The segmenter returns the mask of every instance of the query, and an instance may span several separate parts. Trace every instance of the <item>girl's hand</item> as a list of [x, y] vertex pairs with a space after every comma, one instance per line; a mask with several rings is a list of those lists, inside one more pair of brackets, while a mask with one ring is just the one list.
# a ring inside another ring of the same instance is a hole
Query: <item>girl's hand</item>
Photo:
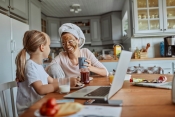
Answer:
[[80, 82], [80, 78], [70, 78], [70, 85], [71, 87], [75, 87], [77, 84], [78, 83]]
[[89, 71], [91, 66], [92, 68], [91, 61], [90, 59], [86, 59], [88, 60], [84, 60], [89, 64], [83, 64], [88, 67]]

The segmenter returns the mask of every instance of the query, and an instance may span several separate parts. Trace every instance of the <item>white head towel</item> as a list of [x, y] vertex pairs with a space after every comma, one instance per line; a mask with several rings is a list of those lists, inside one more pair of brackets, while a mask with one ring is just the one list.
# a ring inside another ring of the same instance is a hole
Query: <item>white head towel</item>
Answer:
[[79, 39], [80, 44], [79, 42], [79, 48], [80, 48], [84, 45], [85, 41], [85, 37], [82, 31], [77, 25], [70, 23], [66, 23], [62, 25], [59, 29], [59, 33], [60, 39], [63, 32], [68, 32], [72, 34], [78, 39]]

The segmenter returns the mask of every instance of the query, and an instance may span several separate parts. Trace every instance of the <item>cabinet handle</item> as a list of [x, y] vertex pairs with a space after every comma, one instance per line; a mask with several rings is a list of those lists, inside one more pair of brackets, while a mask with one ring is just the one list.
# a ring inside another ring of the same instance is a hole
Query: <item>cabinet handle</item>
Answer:
[[161, 29], [160, 29], [161, 31], [163, 30]]
[[11, 6], [8, 6], [8, 8], [11, 8]]
[[166, 29], [163, 30], [166, 31]]
[[12, 10], [15, 10], [13, 9], [15, 8], [11, 7]]
[[11, 53], [15, 52], [14, 51], [14, 44], [12, 39], [10, 42]]

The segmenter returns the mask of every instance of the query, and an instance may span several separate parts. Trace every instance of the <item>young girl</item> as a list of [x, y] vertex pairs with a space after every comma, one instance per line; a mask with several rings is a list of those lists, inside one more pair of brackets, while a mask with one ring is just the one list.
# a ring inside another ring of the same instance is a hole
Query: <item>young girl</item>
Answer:
[[[16, 102], [17, 110], [18, 114], [21, 114], [29, 107], [34, 103], [40, 99], [41, 99], [42, 95], [53, 92], [58, 90], [58, 83], [57, 79], [54, 79], [47, 74], [42, 65], [43, 59], [48, 58], [48, 56], [50, 52], [50, 39], [47, 34], [43, 32], [32, 30], [33, 31], [29, 31], [25, 32], [23, 39], [23, 44], [24, 48], [20, 51], [16, 58], [16, 64], [17, 68], [16, 73], [16, 79], [18, 83], [17, 99]], [[26, 53], [30, 54], [30, 58], [26, 61]], [[74, 83], [76, 81], [70, 80]]]

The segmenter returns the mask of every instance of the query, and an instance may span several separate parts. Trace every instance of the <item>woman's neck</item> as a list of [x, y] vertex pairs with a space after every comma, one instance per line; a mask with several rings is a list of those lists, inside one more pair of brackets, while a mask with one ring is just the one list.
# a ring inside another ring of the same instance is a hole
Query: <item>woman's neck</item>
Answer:
[[78, 57], [80, 57], [80, 49], [79, 48], [73, 53], [69, 53], [68, 56], [73, 65], [78, 65]]

